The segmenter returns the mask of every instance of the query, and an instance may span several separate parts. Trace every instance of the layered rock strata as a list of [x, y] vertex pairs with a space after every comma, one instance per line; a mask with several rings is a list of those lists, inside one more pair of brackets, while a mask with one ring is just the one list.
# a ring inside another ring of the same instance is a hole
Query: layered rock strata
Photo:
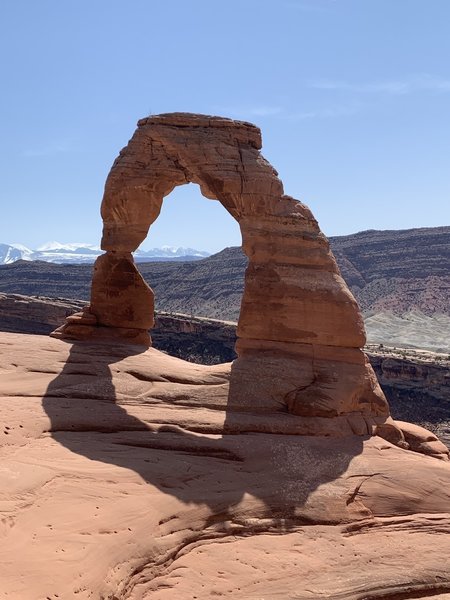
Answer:
[[244, 411], [285, 411], [304, 418], [346, 416], [359, 433], [370, 433], [389, 416], [388, 406], [362, 349], [365, 342], [363, 322], [357, 305], [342, 278], [328, 243], [308, 207], [284, 193], [283, 186], [274, 168], [261, 156], [261, 131], [252, 124], [223, 118], [183, 113], [174, 113], [141, 119], [132, 138], [116, 160], [107, 179], [101, 212], [104, 224], [102, 246], [106, 253], [97, 260], [94, 270], [90, 308], [77, 326], [73, 321], [56, 334], [70, 339], [95, 339], [114, 336], [138, 343], [151, 343], [146, 330], [153, 325], [153, 294], [135, 267], [131, 254], [141, 244], [160, 212], [163, 200], [176, 186], [192, 182], [198, 184], [205, 198], [218, 200], [240, 225], [245, 253], [249, 259], [238, 327], [237, 360], [233, 363], [229, 402]]
[[4, 294], [0, 292], [0, 331], [6, 331], [22, 333], [43, 334], [48, 334], [66, 318], [83, 308], [85, 301], [62, 298], [33, 297], [16, 294]]

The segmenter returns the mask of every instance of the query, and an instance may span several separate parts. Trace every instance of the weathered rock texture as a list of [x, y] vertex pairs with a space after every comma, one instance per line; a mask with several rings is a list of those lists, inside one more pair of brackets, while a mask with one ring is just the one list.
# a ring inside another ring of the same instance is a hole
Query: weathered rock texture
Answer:
[[[401, 448], [379, 437], [347, 435], [337, 426], [333, 437], [302, 435], [306, 422], [291, 414], [245, 414], [227, 405], [231, 364], [208, 366], [192, 364], [137, 345], [81, 342], [69, 343], [47, 337], [0, 333], [0, 597], [5, 600], [210, 600], [214, 598], [256, 600], [342, 600], [448, 598], [450, 594], [450, 463]], [[404, 424], [409, 444], [434, 449], [429, 434]]]
[[104, 223], [102, 247], [107, 253], [97, 260], [94, 271], [90, 307], [76, 323], [72, 322], [57, 334], [68, 338], [83, 339], [116, 336], [137, 343], [145, 342], [153, 320], [153, 294], [135, 267], [131, 253], [141, 244], [160, 211], [163, 200], [176, 186], [192, 182], [199, 184], [204, 197], [218, 200], [240, 224], [244, 251], [249, 259], [238, 327], [237, 358], [233, 365], [229, 402], [243, 410], [284, 411], [306, 418], [346, 417], [357, 432], [369, 433], [388, 416], [388, 406], [362, 349], [365, 342], [363, 322], [356, 303], [341, 276], [327, 241], [310, 211], [305, 205], [284, 194], [282, 184], [273, 168], [260, 154], [261, 136], [258, 128], [248, 123], [208, 116], [175, 113], [142, 119], [129, 143], [116, 160], [107, 179], [101, 211]]
[[[450, 360], [448, 354], [440, 354], [427, 351], [404, 350], [368, 344], [365, 348], [365, 352], [389, 403], [392, 415], [395, 420], [408, 421], [431, 428], [450, 449]], [[233, 348], [236, 340], [236, 327], [234, 323], [179, 314], [156, 312], [155, 317], [155, 327], [152, 332], [153, 345], [157, 348], [182, 359], [203, 364], [216, 364], [230, 361], [236, 358]]]
[[[392, 415], [396, 419], [424, 425], [432, 430], [450, 449], [450, 361], [447, 355], [422, 351], [404, 350], [368, 345], [365, 351], [389, 403]], [[173, 356], [192, 362], [210, 365], [233, 361], [237, 357], [234, 348], [236, 341], [236, 323], [172, 313], [155, 312], [155, 323], [152, 332], [153, 346]], [[66, 299], [38, 298], [0, 293], [0, 330], [20, 333], [49, 334], [64, 317], [80, 310], [84, 302]], [[75, 316], [73, 320], [77, 322], [79, 317]]]

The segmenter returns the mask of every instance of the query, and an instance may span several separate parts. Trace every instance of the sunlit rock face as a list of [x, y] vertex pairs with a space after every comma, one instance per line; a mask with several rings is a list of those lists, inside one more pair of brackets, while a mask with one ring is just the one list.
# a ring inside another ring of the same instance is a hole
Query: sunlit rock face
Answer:
[[249, 259], [238, 327], [237, 360], [233, 363], [229, 402], [246, 410], [283, 411], [307, 418], [347, 417], [345, 424], [357, 433], [372, 433], [374, 427], [388, 416], [387, 404], [361, 348], [366, 343], [363, 323], [357, 304], [342, 278], [327, 241], [308, 207], [284, 193], [282, 184], [275, 170], [261, 155], [261, 131], [252, 124], [223, 118], [183, 113], [174, 113], [142, 119], [128, 145], [120, 152], [107, 179], [101, 210], [104, 226], [101, 246], [106, 252], [95, 264], [89, 314], [80, 315], [80, 322], [67, 324], [58, 335], [78, 339], [114, 338], [150, 346], [148, 330], [153, 324], [153, 293], [138, 273], [131, 254], [142, 243], [160, 212], [163, 200], [178, 184], [197, 183], [206, 198], [218, 200], [240, 225], [244, 251]]

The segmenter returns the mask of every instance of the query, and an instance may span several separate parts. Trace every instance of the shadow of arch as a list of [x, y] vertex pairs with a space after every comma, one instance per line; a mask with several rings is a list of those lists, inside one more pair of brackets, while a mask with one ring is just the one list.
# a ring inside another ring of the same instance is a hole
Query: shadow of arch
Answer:
[[[250, 498], [258, 499], [262, 514], [296, 519], [312, 493], [345, 472], [352, 458], [361, 452], [364, 435], [371, 435], [376, 424], [385, 420], [390, 411], [362, 349], [365, 339], [362, 319], [355, 301], [341, 277], [327, 241], [307, 206], [285, 195], [275, 169], [261, 156], [261, 132], [252, 124], [215, 117], [177, 113], [142, 119], [133, 137], [116, 160], [107, 179], [101, 210], [104, 225], [102, 247], [107, 252], [96, 260], [90, 306], [83, 314], [70, 318], [57, 335], [74, 341], [67, 364], [48, 388], [43, 404], [52, 422], [52, 434], [62, 445], [86, 457], [136, 471], [147, 482], [162, 489], [170, 479], [168, 492], [186, 503], [206, 503], [214, 514], [227, 513]], [[168, 357], [164, 360], [177, 374], [168, 379], [159, 372], [161, 353], [132, 344], [150, 344], [148, 333], [153, 324], [153, 293], [136, 269], [131, 253], [140, 245], [160, 211], [163, 200], [176, 186], [195, 182], [207, 198], [218, 199], [240, 225], [244, 251], [249, 259], [237, 334], [237, 358], [230, 366], [206, 367]], [[180, 373], [189, 373], [181, 391], [154, 393], [154, 385], [180, 383]], [[222, 382], [218, 397], [205, 382], [212, 375]], [[60, 398], [67, 397], [63, 418], [69, 425], [63, 430], [60, 426]], [[146, 462], [159, 451], [160, 462]], [[314, 516], [318, 522], [327, 520], [326, 514]], [[74, 434], [72, 423], [84, 423]]]
[[[170, 383], [171, 374], [147, 368], [150, 363], [158, 360], [159, 351], [126, 344], [112, 346], [100, 343], [76, 342], [71, 344], [68, 358], [59, 374], [50, 384], [43, 399], [43, 406], [50, 419], [52, 437], [66, 449], [90, 460], [135, 472], [147, 483], [189, 505], [208, 505], [211, 520], [218, 514], [223, 521], [244, 519], [248, 511], [254, 517], [268, 518], [288, 528], [308, 520], [305, 506], [309, 496], [320, 486], [336, 479], [346, 471], [351, 460], [362, 451], [363, 438], [355, 436], [337, 439], [329, 439], [270, 433], [271, 415], [266, 415], [266, 424], [261, 427], [262, 417], [249, 426], [255, 415], [238, 413], [224, 404], [221, 411], [223, 418], [213, 431], [201, 431], [203, 427], [201, 414], [208, 404], [189, 407], [189, 419], [180, 425], [161, 422], [159, 411], [172, 405], [150, 395], [154, 381]], [[170, 363], [167, 371], [180, 373], [179, 380], [191, 382], [196, 388], [195, 373], [200, 381], [215, 377], [223, 383], [230, 376], [222, 367], [200, 367], [165, 355], [163, 361]], [[330, 514], [326, 510], [315, 517], [319, 522], [330, 522]]]

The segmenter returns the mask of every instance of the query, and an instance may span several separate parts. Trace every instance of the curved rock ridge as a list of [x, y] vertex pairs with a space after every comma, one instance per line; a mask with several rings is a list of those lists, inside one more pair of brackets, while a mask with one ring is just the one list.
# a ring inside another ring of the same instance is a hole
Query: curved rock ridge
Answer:
[[[450, 590], [450, 463], [404, 449], [380, 437], [354, 435], [344, 416], [333, 419], [300, 417], [292, 415], [242, 413], [227, 404], [231, 364], [207, 366], [188, 363], [152, 348], [116, 343], [66, 342], [45, 336], [4, 333], [0, 335], [0, 400], [2, 423], [0, 430], [0, 597], [5, 600], [183, 600], [238, 599], [359, 600], [449, 598]], [[401, 424], [412, 446], [434, 443], [419, 428]], [[329, 428], [327, 421], [335, 424], [334, 436], [317, 435], [319, 427]]]
[[101, 248], [107, 252], [97, 259], [94, 269], [90, 307], [55, 334], [66, 338], [87, 339], [117, 338], [139, 344], [150, 344], [149, 330], [153, 325], [154, 294], [138, 272], [131, 254], [143, 241], [160, 212], [163, 200], [176, 186], [192, 182], [198, 184], [205, 198], [218, 200], [239, 223], [242, 234], [242, 248], [249, 259], [237, 333], [237, 360], [233, 363], [229, 402], [242, 410], [263, 411], [283, 411], [305, 417], [337, 417], [341, 415], [354, 415], [361, 433], [372, 433], [389, 415], [387, 403], [362, 349], [365, 342], [364, 326], [357, 304], [342, 278], [327, 241], [308, 207], [284, 193], [283, 186], [275, 170], [261, 155], [261, 130], [249, 123], [218, 117], [185, 113], [171, 113], [141, 119], [132, 138], [116, 159], [107, 179], [101, 209], [104, 226]]

